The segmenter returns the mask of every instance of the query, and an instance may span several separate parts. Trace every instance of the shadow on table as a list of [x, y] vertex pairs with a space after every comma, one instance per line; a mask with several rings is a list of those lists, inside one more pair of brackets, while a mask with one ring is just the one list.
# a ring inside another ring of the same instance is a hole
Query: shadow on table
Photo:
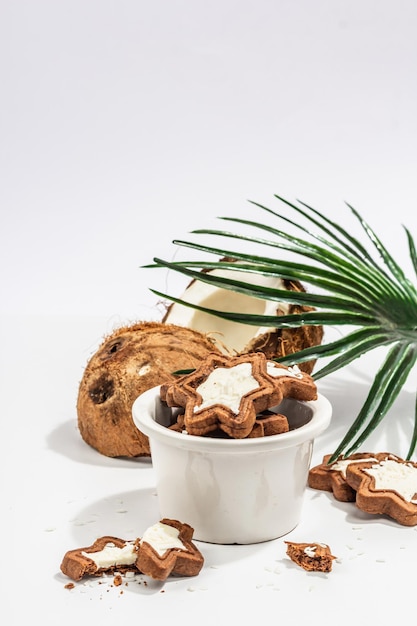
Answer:
[[[332, 405], [333, 411], [331, 423], [328, 429], [315, 441], [315, 450], [325, 454], [332, 453], [340, 442], [358, 415], [365, 401], [372, 383], [372, 378], [358, 374], [358, 381], [347, 380], [337, 376], [322, 379], [317, 382], [319, 392], [326, 396]], [[403, 457], [407, 454], [413, 430], [415, 402], [414, 394], [404, 388], [376, 429], [359, 448], [363, 451], [380, 452], [390, 452]]]
[[[134, 539], [141, 536], [146, 529], [160, 520], [155, 488], [146, 488], [125, 492], [115, 493], [110, 496], [96, 500], [83, 508], [73, 517], [70, 530], [73, 537], [73, 547], [88, 547], [98, 538], [104, 536], [113, 536], [128, 540]], [[204, 570], [215, 570], [220, 567], [227, 566], [245, 558], [249, 558], [263, 550], [267, 552], [273, 542], [245, 545], [222, 545], [212, 544], [194, 540], [204, 557]], [[143, 578], [136, 576], [134, 581], [129, 584], [129, 591], [134, 591], [138, 593], [151, 593], [160, 591], [162, 584], [148, 579], [143, 585]], [[169, 577], [164, 584], [177, 583], [180, 577]], [[64, 579], [59, 573], [59, 580]]]
[[68, 420], [58, 426], [50, 432], [46, 439], [48, 447], [55, 452], [70, 459], [75, 462], [90, 465], [109, 467], [116, 467], [131, 468], [136, 470], [141, 466], [148, 468], [151, 464], [151, 457], [137, 457], [133, 458], [123, 457], [114, 458], [105, 456], [87, 444], [82, 438], [77, 427], [76, 421]]

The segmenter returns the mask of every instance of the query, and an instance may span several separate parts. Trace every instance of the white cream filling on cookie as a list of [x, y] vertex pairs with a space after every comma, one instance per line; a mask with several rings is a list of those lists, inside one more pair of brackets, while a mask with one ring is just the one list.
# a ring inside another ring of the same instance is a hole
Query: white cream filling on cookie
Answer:
[[350, 464], [368, 462], [368, 461], [377, 462], [377, 459], [372, 457], [365, 457], [351, 460], [347, 459], [342, 459], [334, 463], [330, 468], [331, 471], [340, 471], [341, 475], [346, 479], [346, 472], [347, 468]]
[[[203, 383], [201, 383], [195, 390], [201, 395], [202, 399], [201, 404], [194, 407], [194, 412], [197, 412], [216, 404], [220, 404], [227, 407], [236, 415], [239, 413], [239, 408], [242, 397], [260, 387], [259, 383], [252, 374], [252, 364], [244, 362], [229, 368], [218, 367], [211, 372]], [[275, 362], [268, 361], [266, 368], [268, 374], [274, 377], [285, 376], [300, 379], [304, 378], [301, 370], [295, 365], [289, 368], [277, 367]]]
[[267, 361], [267, 373], [274, 377], [284, 376], [291, 377], [299, 379], [303, 379], [303, 374], [299, 367], [296, 365], [286, 368], [278, 367], [276, 363], [272, 361]]
[[317, 546], [308, 546], [304, 548], [304, 552], [308, 557], [315, 558], [316, 556], [316, 554]]
[[307, 556], [313, 558], [317, 558], [317, 556], [316, 552], [318, 547], [328, 548], [327, 544], [319, 543], [318, 544], [309, 546], [306, 546], [303, 551], [306, 555]]
[[363, 470], [375, 479], [375, 490], [388, 490], [397, 492], [404, 500], [413, 504], [417, 504], [417, 467], [407, 463], [400, 463], [394, 460], [387, 459], [367, 469]]
[[238, 414], [241, 400], [244, 395], [260, 387], [259, 383], [252, 374], [252, 363], [245, 362], [229, 368], [218, 367], [209, 374], [206, 380], [195, 389], [202, 396], [202, 403], [198, 406], [194, 406], [194, 412], [196, 412], [216, 404], [220, 404], [229, 408], [233, 413]]
[[179, 530], [167, 524], [158, 522], [145, 531], [141, 539], [140, 544], [144, 542], [148, 543], [160, 556], [163, 556], [166, 551], [170, 549], [180, 549], [185, 550], [187, 549], [179, 538]]
[[96, 564], [97, 569], [106, 568], [122, 565], [132, 565], [135, 563], [137, 556], [134, 546], [134, 542], [127, 542], [125, 546], [121, 547], [117, 547], [113, 542], [108, 542], [102, 550], [95, 552], [81, 552], [82, 556], [89, 558]]

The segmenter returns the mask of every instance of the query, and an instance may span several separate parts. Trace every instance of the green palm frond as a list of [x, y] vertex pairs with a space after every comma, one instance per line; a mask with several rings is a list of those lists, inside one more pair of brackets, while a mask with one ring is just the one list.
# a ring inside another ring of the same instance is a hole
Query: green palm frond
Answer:
[[[331, 360], [312, 376], [317, 380], [342, 368], [367, 352], [382, 346], [390, 348], [375, 377], [363, 406], [332, 456], [347, 455], [358, 449], [381, 422], [402, 389], [417, 360], [417, 289], [371, 228], [351, 205], [347, 205], [365, 237], [366, 245], [341, 226], [303, 202], [295, 204], [275, 195], [290, 217], [256, 202], [250, 204], [270, 217], [275, 225], [234, 217], [219, 218], [239, 229], [248, 229], [248, 234], [226, 230], [208, 229], [194, 230], [193, 234], [233, 242], [232, 246], [217, 246], [174, 239], [173, 244], [212, 256], [216, 259], [169, 262], [156, 257], [150, 267], [169, 268], [193, 279], [260, 299], [314, 307], [307, 312], [279, 316], [250, 314], [238, 311], [228, 312], [198, 306], [156, 290], [151, 290], [160, 297], [231, 321], [265, 327], [293, 328], [305, 325], [341, 326], [350, 327], [347, 335], [339, 340], [308, 348], [278, 359], [281, 363], [292, 364], [325, 357]], [[250, 274], [296, 281], [309, 285], [309, 290], [304, 292], [276, 289], [250, 282]], [[405, 228], [411, 264], [417, 276], [417, 250], [411, 233]], [[417, 398], [413, 426], [406, 458], [411, 458], [417, 444]], [[203, 271], [213, 269], [234, 270], [234, 277], [226, 277]], [[251, 254], [238, 248], [247, 249], [249, 244], [261, 249], [263, 254]], [[242, 280], [236, 279], [236, 272], [242, 272]]]

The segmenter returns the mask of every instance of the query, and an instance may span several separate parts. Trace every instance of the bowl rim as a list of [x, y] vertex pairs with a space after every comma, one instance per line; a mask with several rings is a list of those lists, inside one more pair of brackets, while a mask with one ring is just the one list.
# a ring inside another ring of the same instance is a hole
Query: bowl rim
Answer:
[[226, 439], [203, 436], [189, 435], [175, 431], [155, 422], [152, 416], [155, 401], [159, 398], [160, 384], [144, 392], [134, 400], [132, 407], [132, 416], [135, 426], [149, 438], [151, 449], [153, 439], [175, 447], [208, 452], [243, 453], [265, 451], [269, 449], [282, 449], [298, 445], [306, 441], [312, 440], [329, 426], [332, 415], [332, 406], [329, 400], [319, 392], [316, 400], [300, 402], [311, 408], [313, 413], [310, 421], [306, 424], [288, 432], [264, 437], [240, 439]]

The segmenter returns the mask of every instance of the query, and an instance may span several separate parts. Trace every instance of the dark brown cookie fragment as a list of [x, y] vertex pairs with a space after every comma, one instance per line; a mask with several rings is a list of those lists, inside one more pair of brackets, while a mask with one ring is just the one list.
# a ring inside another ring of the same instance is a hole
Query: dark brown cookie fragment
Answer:
[[287, 547], [287, 554], [291, 560], [304, 569], [308, 571], [327, 572], [331, 572], [333, 561], [336, 557], [331, 554], [331, 550], [327, 544], [319, 543], [297, 543], [286, 541]]
[[289, 431], [289, 425], [287, 417], [280, 413], [268, 412], [262, 412], [264, 413], [258, 414], [255, 422], [254, 429], [260, 428], [260, 434], [249, 435], [251, 436], [268, 436], [280, 434]]
[[105, 573], [111, 573], [117, 571], [123, 573], [127, 571], [138, 572], [136, 564], [138, 546], [137, 541], [128, 541], [112, 536], [105, 536], [96, 540], [91, 546], [68, 551], [64, 556], [60, 567], [61, 571], [67, 576], [76, 581], [78, 581], [87, 576], [100, 576]]

